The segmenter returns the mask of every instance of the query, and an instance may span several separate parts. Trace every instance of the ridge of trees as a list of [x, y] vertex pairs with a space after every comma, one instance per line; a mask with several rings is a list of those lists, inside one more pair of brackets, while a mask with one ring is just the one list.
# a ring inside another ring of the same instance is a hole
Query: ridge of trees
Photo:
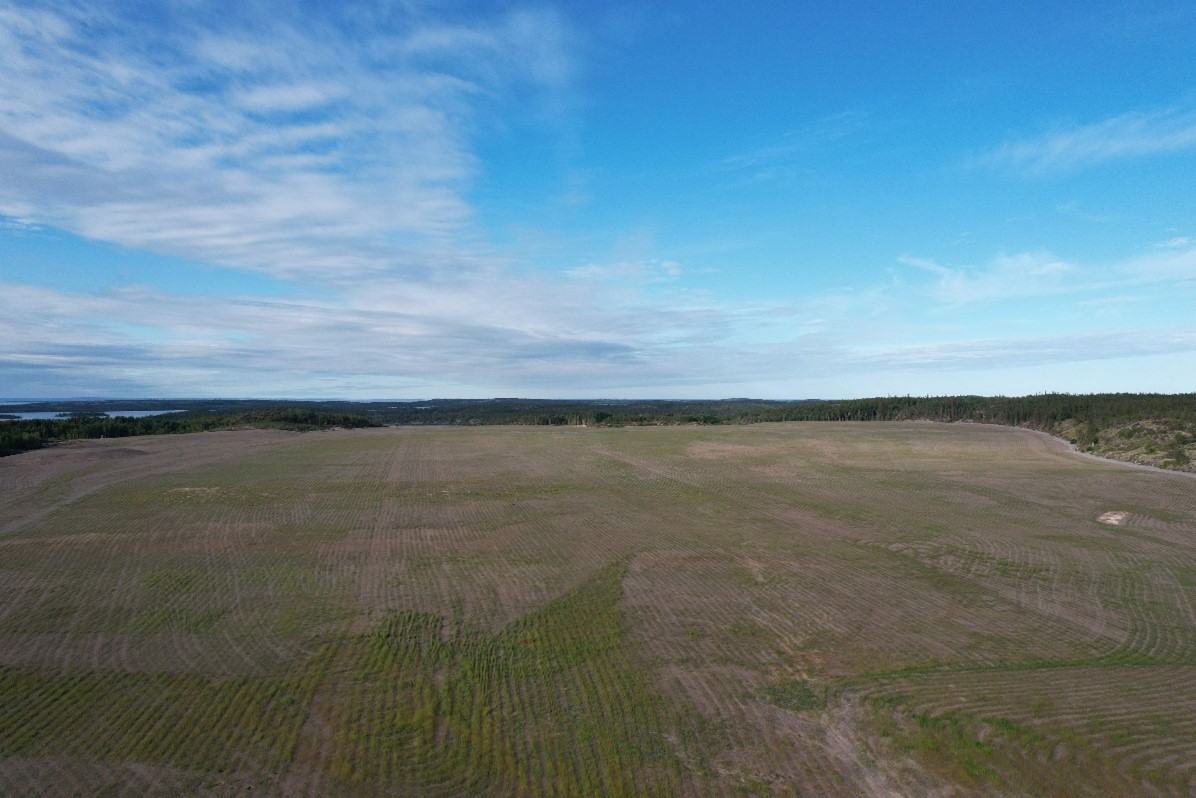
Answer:
[[[977, 422], [1031, 428], [1066, 438], [1084, 451], [1191, 471], [1196, 452], [1196, 394], [1046, 394], [1017, 397], [996, 396], [884, 397], [843, 400], [774, 401], [737, 398], [720, 400], [556, 400], [509, 398], [374, 402], [255, 400], [122, 400], [47, 402], [5, 406], [3, 412], [54, 411], [73, 414], [61, 419], [0, 422], [0, 455], [11, 454], [64, 440], [256, 427], [311, 429], [381, 425], [474, 425], [489, 424], [621, 426], [625, 425], [734, 424], [785, 421], [898, 421]], [[110, 408], [185, 411], [139, 418], [103, 416]]]
[[378, 423], [360, 415], [299, 407], [268, 407], [229, 413], [208, 414], [197, 412], [173, 413], [163, 415], [140, 417], [98, 415], [96, 410], [81, 410], [63, 418], [0, 421], [0, 457], [43, 447], [50, 443], [71, 440], [169, 434], [248, 428], [273, 428], [306, 431], [339, 427], [348, 428], [374, 426]]

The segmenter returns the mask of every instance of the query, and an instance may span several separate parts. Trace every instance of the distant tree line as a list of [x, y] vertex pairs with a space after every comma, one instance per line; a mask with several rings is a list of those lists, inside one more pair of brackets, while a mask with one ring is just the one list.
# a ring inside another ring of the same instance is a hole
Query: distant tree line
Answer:
[[[73, 414], [61, 419], [0, 422], [0, 456], [37, 448], [49, 442], [84, 438], [119, 437], [253, 427], [312, 429], [382, 425], [574, 425], [603, 426], [694, 424], [738, 424], [784, 421], [965, 421], [1026, 427], [1058, 434], [1064, 429], [1078, 446], [1092, 448], [1108, 429], [1148, 422], [1175, 433], [1166, 445], [1176, 447], [1176, 459], [1183, 459], [1182, 447], [1191, 442], [1183, 437], [1196, 433], [1196, 394], [1044, 394], [1022, 397], [945, 396], [941, 397], [883, 397], [847, 400], [810, 400], [794, 402], [745, 399], [705, 400], [626, 400], [438, 399], [407, 402], [378, 402], [246, 400], [119, 400], [40, 403], [8, 406], [5, 411], [58, 411]], [[101, 416], [112, 407], [147, 410], [179, 409], [187, 412], [137, 418]]]
[[331, 412], [299, 407], [270, 407], [231, 413], [210, 413], [188, 412], [135, 418], [124, 416], [110, 417], [97, 415], [95, 411], [78, 411], [65, 418], [0, 421], [0, 457], [39, 448], [53, 442], [82, 439], [117, 438], [144, 435], [174, 434], [225, 429], [252, 428], [272, 428], [298, 430], [373, 426], [377, 423], [359, 414]]
[[739, 399], [715, 400], [605, 400], [433, 400], [429, 402], [363, 406], [359, 411], [386, 424], [521, 424], [544, 425], [736, 424], [778, 421], [882, 421], [927, 420], [945, 422], [969, 421], [1050, 430], [1069, 420], [1098, 429], [1150, 419], [1165, 419], [1196, 423], [1196, 394], [1044, 394], [1022, 397], [951, 396], [939, 397], [882, 397], [847, 400], [809, 400], [797, 402]]
[[892, 397], [803, 403], [773, 410], [754, 416], [752, 420], [812, 420], [867, 421], [928, 420], [945, 422], [968, 421], [1048, 429], [1070, 419], [1099, 428], [1151, 419], [1171, 419], [1196, 423], [1196, 394], [1140, 394], [1120, 393], [1083, 395], [1061, 394], [1044, 394], [1021, 397], [950, 396], [944, 397]]

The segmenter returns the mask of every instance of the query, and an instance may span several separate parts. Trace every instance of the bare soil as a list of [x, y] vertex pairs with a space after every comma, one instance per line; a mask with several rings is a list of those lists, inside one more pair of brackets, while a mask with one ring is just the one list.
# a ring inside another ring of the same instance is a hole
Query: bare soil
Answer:
[[[1196, 496], [1190, 476], [1089, 459], [1041, 433], [982, 425], [810, 423], [716, 428], [466, 428], [210, 433], [64, 445], [0, 460], [0, 794], [69, 795], [103, 784], [115, 794], [234, 793], [289, 795], [634, 793], [666, 795], [1187, 795], [1196, 791]], [[573, 606], [618, 565], [617, 625], [593, 628], [603, 647], [587, 650], [586, 623], [608, 617], [606, 605]], [[180, 733], [190, 722], [234, 741], [227, 756]], [[781, 706], [771, 696], [796, 683], [818, 699], [807, 707]], [[393, 639], [378, 636], [399, 622], [436, 635]], [[578, 663], [629, 663], [637, 682]], [[528, 752], [568, 749], [573, 758], [527, 763]], [[634, 782], [601, 768], [603, 761], [636, 773]], [[479, 683], [501, 694], [468, 698]], [[570, 703], [603, 694], [602, 707]]]

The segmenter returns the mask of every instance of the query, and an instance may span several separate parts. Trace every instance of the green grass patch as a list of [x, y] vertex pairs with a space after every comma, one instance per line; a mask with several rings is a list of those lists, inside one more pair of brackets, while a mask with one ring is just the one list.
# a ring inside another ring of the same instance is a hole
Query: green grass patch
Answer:
[[377, 632], [351, 642], [355, 671], [337, 713], [330, 769], [339, 780], [373, 791], [386, 790], [412, 795], [449, 785], [462, 794], [674, 795], [680, 783], [680, 765], [665, 742], [657, 699], [646, 686], [626, 647], [619, 603], [624, 564], [606, 566], [583, 585], [493, 634], [428, 613], [406, 612], [393, 615]]
[[783, 709], [796, 712], [821, 709], [826, 706], [826, 695], [824, 691], [813, 687], [807, 680], [794, 680], [761, 688], [757, 691], [761, 696], [774, 705]]
[[230, 611], [226, 608], [219, 608], [167, 607], [146, 610], [138, 614], [131, 625], [136, 633], [202, 633], [210, 631]]
[[879, 732], [897, 752], [918, 754], [940, 771], [949, 774], [959, 783], [990, 788], [1023, 788], [1027, 786], [1016, 771], [1015, 763], [1023, 756], [1038, 757], [1047, 755], [1056, 741], [1034, 728], [1004, 717], [979, 717], [961, 710], [954, 710], [932, 713], [914, 710], [908, 705], [906, 697], [898, 695], [869, 696], [868, 704], [872, 708]]
[[226, 772], [252, 768], [280, 773], [291, 759], [306, 712], [326, 658], [319, 655], [282, 676], [219, 679], [187, 674], [156, 674], [111, 672], [59, 673], [7, 667], [0, 668], [0, 756], [54, 756], [66, 751], [86, 751], [89, 759], [148, 763], [183, 769]]

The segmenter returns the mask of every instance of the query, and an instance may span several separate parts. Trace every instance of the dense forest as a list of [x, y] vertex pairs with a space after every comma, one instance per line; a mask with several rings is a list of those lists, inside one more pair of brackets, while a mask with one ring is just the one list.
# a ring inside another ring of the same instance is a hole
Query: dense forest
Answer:
[[[745, 399], [705, 400], [634, 400], [440, 399], [404, 402], [291, 401], [281, 400], [122, 400], [43, 402], [5, 405], [1, 411], [11, 414], [36, 411], [61, 413], [62, 418], [0, 422], [0, 456], [71, 439], [161, 434], [254, 427], [309, 429], [387, 425], [479, 425], [490, 424], [611, 426], [657, 424], [737, 424], [776, 421], [926, 421], [987, 423], [1031, 428], [1062, 437], [1085, 451], [1125, 460], [1185, 470], [1196, 470], [1196, 394], [1122, 394], [1044, 394], [1022, 397], [887, 397], [846, 400], [810, 400], [794, 402]], [[139, 418], [106, 416], [112, 409], [179, 412]]]
[[94, 409], [65, 411], [63, 418], [0, 421], [0, 457], [42, 447], [53, 442], [81, 439], [127, 437], [141, 435], [173, 434], [237, 428], [276, 428], [298, 430], [310, 430], [337, 427], [357, 427], [370, 426], [376, 423], [360, 415], [302, 407], [265, 407], [231, 412], [208, 413], [195, 411], [134, 418], [126, 416], [109, 417]]
[[1082, 451], [1125, 461], [1185, 471], [1196, 471], [1196, 394], [1120, 394], [1045, 394], [1022, 397], [897, 397], [801, 403], [743, 419], [757, 421], [805, 420], [810, 421], [890, 421], [911, 420], [984, 423], [1023, 427], [1046, 432], [1069, 441]]

